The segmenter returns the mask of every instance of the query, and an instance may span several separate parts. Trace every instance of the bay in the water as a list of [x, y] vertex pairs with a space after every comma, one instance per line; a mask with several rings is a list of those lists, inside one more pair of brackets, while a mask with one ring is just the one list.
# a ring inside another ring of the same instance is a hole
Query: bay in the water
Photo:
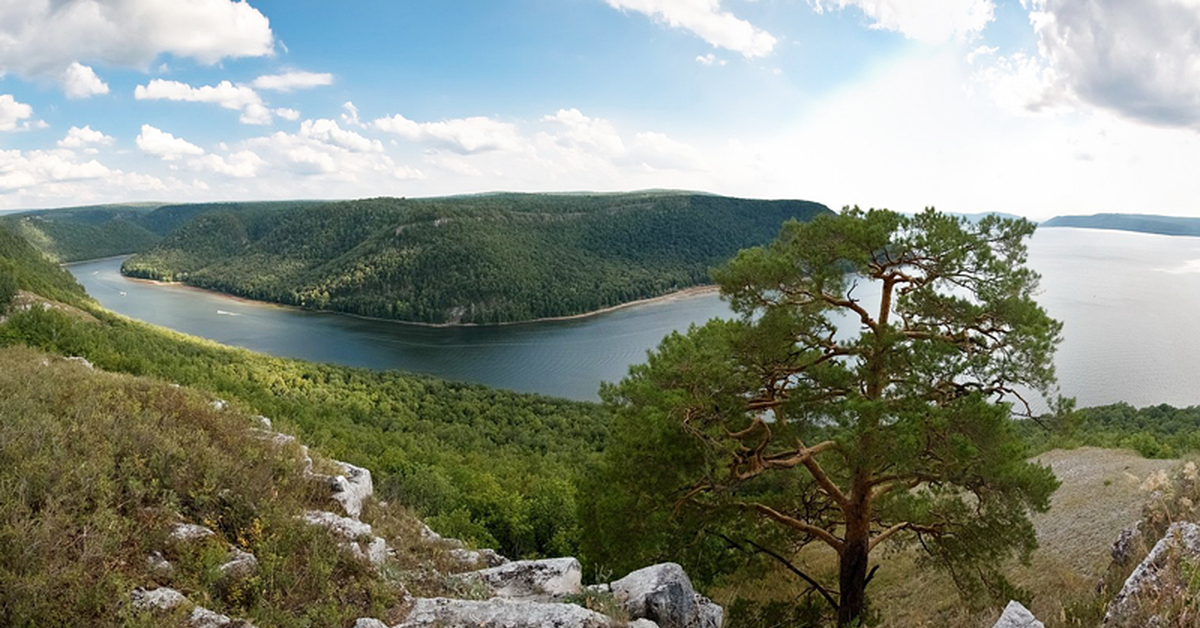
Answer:
[[[179, 286], [132, 281], [119, 275], [120, 259], [80, 263], [69, 267], [92, 296], [109, 309], [128, 316], [227, 344], [275, 355], [381, 369], [399, 369], [504, 388], [594, 401], [600, 381], [617, 381], [670, 331], [730, 313], [715, 293], [635, 306], [584, 319], [492, 327], [431, 328], [368, 320], [250, 302]], [[1043, 274], [1041, 302], [1053, 316], [1065, 322], [1064, 339], [1056, 359], [1063, 393], [1075, 396], [1082, 406], [1125, 401], [1137, 406], [1165, 403], [1180, 406], [1200, 404], [1200, 238], [1172, 237], [1113, 231], [1052, 228], [1039, 230], [1030, 243], [1030, 265]]]

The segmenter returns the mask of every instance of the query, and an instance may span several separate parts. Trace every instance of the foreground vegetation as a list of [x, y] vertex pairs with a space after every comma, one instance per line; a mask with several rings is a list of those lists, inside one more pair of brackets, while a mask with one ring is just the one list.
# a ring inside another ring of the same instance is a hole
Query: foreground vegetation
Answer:
[[[215, 410], [204, 395], [158, 381], [97, 372], [25, 347], [0, 348], [0, 492], [0, 625], [11, 627], [153, 625], [133, 615], [126, 600], [134, 587], [168, 584], [186, 592], [195, 603], [229, 614], [251, 618], [258, 626], [348, 625], [362, 615], [382, 616], [400, 600], [399, 589], [379, 579], [371, 568], [339, 547], [336, 538], [295, 518], [304, 508], [320, 506], [314, 484], [300, 481], [296, 448], [274, 448], [248, 434], [252, 419], [243, 414]], [[228, 549], [214, 541], [172, 551], [166, 537], [178, 520], [205, 524], [259, 559], [255, 576], [235, 584], [221, 579], [215, 567], [226, 560]], [[169, 576], [154, 570], [145, 557], [166, 547], [174, 569]]]
[[683, 193], [649, 192], [606, 195], [505, 194], [411, 200], [386, 198], [337, 203], [285, 212], [208, 212], [175, 231], [159, 245], [126, 261], [122, 270], [130, 276], [181, 282], [250, 298], [382, 318], [431, 323], [493, 323], [580, 314], [709, 282], [708, 268], [727, 259], [742, 248], [769, 241], [787, 218], [807, 219], [828, 212], [823, 205], [799, 201], [762, 201]]

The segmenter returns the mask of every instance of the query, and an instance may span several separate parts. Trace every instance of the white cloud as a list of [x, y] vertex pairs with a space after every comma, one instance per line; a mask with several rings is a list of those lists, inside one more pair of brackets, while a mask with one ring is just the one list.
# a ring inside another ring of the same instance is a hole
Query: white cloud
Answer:
[[515, 125], [498, 121], [485, 117], [471, 117], [433, 122], [419, 123], [408, 119], [397, 113], [395, 116], [376, 119], [372, 124], [376, 129], [399, 135], [411, 141], [425, 142], [460, 153], [467, 154], [497, 150], [506, 151], [520, 151], [525, 143]]
[[185, 140], [181, 139], [148, 124], [143, 124], [140, 133], [136, 139], [136, 144], [143, 152], [160, 157], [164, 160], [173, 161], [185, 156], [198, 156], [206, 153], [203, 149]]
[[775, 37], [726, 11], [721, 11], [721, 0], [607, 0], [608, 4], [614, 8], [639, 12], [652, 17], [674, 28], [681, 28], [691, 31], [712, 45], [741, 53], [748, 58], [761, 57], [770, 53], [778, 41]]
[[820, 14], [827, 7], [841, 9], [851, 6], [858, 8], [872, 21], [871, 28], [899, 32], [908, 38], [928, 43], [941, 43], [955, 38], [969, 39], [980, 34], [994, 18], [995, 6], [993, 0], [810, 0], [813, 7]]
[[171, 2], [159, 0], [25, 0], [0, 3], [0, 73], [13, 72], [23, 76], [65, 78], [65, 72], [72, 63], [83, 61], [126, 67], [147, 68], [162, 53], [194, 59], [205, 64], [213, 64], [224, 58], [271, 55], [274, 40], [267, 17], [243, 1], [219, 0], [194, 0]]
[[624, 143], [612, 124], [605, 120], [586, 116], [579, 109], [560, 109], [556, 114], [544, 116], [544, 121], [553, 123], [562, 129], [555, 133], [542, 135], [543, 144], [548, 140], [558, 146], [591, 152], [612, 157], [623, 155], [625, 151]]
[[1200, 3], [1193, 0], [1030, 0], [1030, 18], [1039, 39], [1040, 72], [1046, 75], [1046, 92], [1033, 99], [1050, 99], [1061, 102], [1072, 98], [1141, 121], [1164, 126], [1200, 128], [1200, 39], [1195, 35], [1200, 29]]
[[295, 121], [299, 119], [301, 113], [297, 110], [288, 108], [278, 108], [273, 110], [273, 113], [277, 116], [285, 120], [291, 121]]
[[33, 187], [46, 182], [60, 182], [98, 179], [110, 176], [114, 172], [93, 159], [83, 163], [70, 160], [70, 151], [32, 151], [26, 154], [16, 150], [0, 151], [0, 190], [10, 191]]
[[[19, 126], [21, 121], [31, 117], [33, 110], [30, 105], [22, 103], [16, 101], [12, 95], [6, 94], [0, 95], [0, 132], [16, 130]], [[27, 121], [24, 125], [28, 125]]]
[[257, 175], [261, 167], [265, 164], [264, 160], [252, 151], [244, 150], [229, 155], [228, 158], [213, 154], [208, 154], [189, 161], [189, 165], [193, 167], [236, 178], [250, 178]]
[[364, 153], [369, 152], [383, 152], [383, 147], [381, 141], [369, 139], [357, 133], [343, 129], [332, 119], [318, 119], [316, 120], [305, 120], [301, 125], [299, 136], [315, 140], [354, 152]]
[[332, 85], [334, 76], [328, 73], [316, 73], [301, 71], [293, 71], [281, 74], [260, 76], [252, 82], [252, 86], [258, 89], [289, 92], [294, 90]]
[[68, 130], [67, 135], [56, 143], [60, 148], [81, 148], [88, 147], [92, 145], [111, 145], [115, 139], [110, 136], [108, 136], [101, 132], [91, 129], [90, 124], [81, 128], [73, 126]]
[[717, 58], [715, 54], [711, 53], [704, 55], [700, 55], [695, 58], [696, 61], [701, 64], [707, 66], [717, 65], [722, 66], [726, 65], [726, 60]]
[[247, 124], [269, 124], [271, 120], [271, 111], [266, 107], [258, 93], [248, 86], [234, 84], [227, 80], [213, 86], [194, 87], [185, 83], [171, 80], [153, 79], [146, 85], [140, 85], [135, 88], [135, 98], [139, 100], [164, 100], [209, 103], [216, 104], [227, 109], [241, 111], [240, 121]]
[[348, 101], [343, 104], [343, 113], [341, 114], [341, 118], [347, 125], [360, 127], [364, 126], [359, 119], [359, 110], [352, 102]]
[[109, 86], [99, 78], [91, 67], [73, 61], [63, 73], [62, 81], [64, 92], [68, 98], [80, 99], [109, 93]]

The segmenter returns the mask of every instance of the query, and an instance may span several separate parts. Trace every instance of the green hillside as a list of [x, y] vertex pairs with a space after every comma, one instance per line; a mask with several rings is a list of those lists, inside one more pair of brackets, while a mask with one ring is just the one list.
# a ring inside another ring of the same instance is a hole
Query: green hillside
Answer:
[[1200, 236], [1200, 218], [1179, 217], [1133, 214], [1117, 214], [1098, 214], [1086, 216], [1058, 216], [1041, 223], [1040, 227], [1068, 227], [1119, 230], [1174, 236]]
[[431, 323], [496, 323], [584, 313], [709, 282], [708, 269], [743, 248], [771, 240], [786, 219], [806, 220], [830, 210], [819, 204], [801, 201], [760, 201], [687, 193], [643, 192], [599, 195], [501, 194], [428, 199], [381, 198], [328, 204], [285, 212], [209, 212], [180, 228], [155, 247], [126, 261], [122, 271], [131, 276], [177, 281], [250, 298], [391, 319]]
[[0, 225], [16, 233], [54, 261], [65, 263], [129, 254], [148, 249], [159, 242], [163, 236], [207, 212], [220, 211], [247, 215], [317, 205], [321, 201], [289, 201], [285, 202], [207, 203], [165, 205], [161, 203], [87, 206], [23, 212], [0, 217]]

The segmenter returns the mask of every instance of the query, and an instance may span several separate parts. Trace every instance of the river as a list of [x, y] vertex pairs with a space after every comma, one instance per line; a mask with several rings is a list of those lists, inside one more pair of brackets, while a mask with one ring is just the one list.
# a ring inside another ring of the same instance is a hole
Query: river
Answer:
[[[370, 320], [247, 301], [176, 285], [161, 285], [131, 280], [119, 275], [120, 258], [69, 265], [71, 272], [102, 305], [121, 314], [204, 338], [273, 355], [381, 369], [398, 369], [510, 389], [584, 400], [596, 400], [599, 382], [618, 380], [669, 332], [731, 313], [715, 293], [637, 305], [588, 318], [492, 327], [433, 328]], [[1124, 401], [1139, 406], [1167, 403], [1179, 406], [1200, 404], [1200, 239], [1069, 228], [1041, 229], [1030, 242], [1030, 265], [1044, 275], [1039, 301], [1066, 326], [1056, 362], [1063, 393], [1075, 396], [1082, 407]]]

